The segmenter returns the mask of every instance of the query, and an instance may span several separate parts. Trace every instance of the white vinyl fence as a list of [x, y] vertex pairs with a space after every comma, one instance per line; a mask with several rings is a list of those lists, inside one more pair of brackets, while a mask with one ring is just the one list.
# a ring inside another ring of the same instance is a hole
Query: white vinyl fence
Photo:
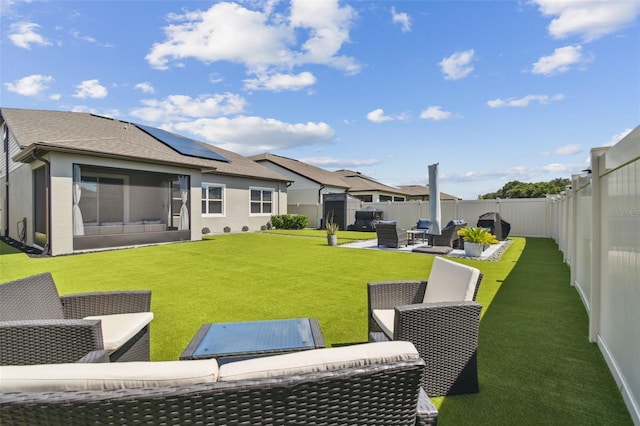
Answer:
[[563, 252], [571, 271], [571, 284], [575, 286], [589, 315], [589, 340], [597, 343], [618, 385], [635, 424], [640, 426], [640, 182], [640, 125], [613, 147], [591, 149], [591, 173], [572, 176], [572, 185], [565, 196], [557, 198], [552, 206], [554, 222], [552, 235]]
[[[575, 287], [583, 302], [589, 318], [589, 340], [597, 343], [616, 381], [635, 424], [640, 426], [640, 136], [640, 125], [613, 147], [591, 149], [591, 172], [572, 176], [572, 184], [563, 194], [536, 199], [480, 200], [442, 200], [441, 205], [442, 227], [451, 219], [462, 219], [474, 227], [480, 214], [497, 211], [511, 226], [510, 236], [537, 237], [549, 237], [555, 240], [571, 272], [571, 285]], [[410, 228], [416, 224], [418, 218], [429, 218], [429, 202], [409, 201], [402, 202], [363, 203], [362, 207], [372, 206], [383, 211], [385, 220], [396, 220], [401, 228]], [[289, 213], [309, 214], [309, 226], [316, 224], [322, 213], [322, 205], [297, 206], [289, 206]]]

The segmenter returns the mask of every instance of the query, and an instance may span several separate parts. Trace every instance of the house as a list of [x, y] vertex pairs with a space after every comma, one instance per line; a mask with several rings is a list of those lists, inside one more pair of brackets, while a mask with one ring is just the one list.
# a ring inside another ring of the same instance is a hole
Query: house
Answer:
[[0, 108], [0, 121], [3, 131], [3, 150], [0, 162], [0, 230], [2, 235], [42, 249], [53, 256], [83, 251], [145, 244], [200, 240], [206, 228], [213, 233], [260, 229], [268, 223], [272, 214], [287, 213], [287, 186], [290, 182], [286, 177], [238, 154], [159, 129], [86, 113]]
[[[407, 201], [415, 200], [428, 201], [430, 193], [429, 186], [419, 185], [401, 185], [397, 187], [404, 192], [407, 196]], [[461, 200], [461, 198], [455, 196], [447, 193], [440, 192], [440, 200]]]
[[267, 153], [249, 157], [254, 161], [286, 177], [292, 182], [287, 191], [287, 197], [289, 205], [293, 207], [297, 204], [307, 204], [322, 203], [324, 194], [335, 193], [343, 193], [348, 191], [349, 187], [347, 183], [338, 175], [332, 172], [294, 159]]
[[405, 192], [397, 188], [385, 185], [359, 172], [344, 169], [333, 172], [348, 184], [349, 188], [348, 193], [364, 202], [381, 202], [388, 201], [399, 202], [406, 201], [407, 196]]

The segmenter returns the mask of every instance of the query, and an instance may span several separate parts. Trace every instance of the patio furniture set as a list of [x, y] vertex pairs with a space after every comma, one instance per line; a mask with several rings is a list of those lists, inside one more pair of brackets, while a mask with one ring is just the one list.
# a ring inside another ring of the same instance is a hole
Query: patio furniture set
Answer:
[[318, 321], [307, 318], [202, 325], [177, 361], [149, 361], [150, 291], [125, 291], [58, 296], [51, 274], [41, 274], [0, 285], [0, 423], [5, 424], [310, 424], [437, 424], [438, 413], [428, 396], [478, 392], [476, 354], [481, 306], [474, 301], [482, 275], [478, 270], [436, 256], [428, 281], [368, 283], [369, 342], [326, 348]]
[[440, 235], [429, 234], [428, 232], [430, 221], [427, 219], [419, 219], [416, 225], [409, 229], [400, 228], [395, 221], [379, 221], [376, 223], [377, 243], [378, 247], [383, 246], [394, 248], [398, 248], [402, 246], [416, 245], [420, 237], [422, 242], [428, 245], [418, 246], [411, 251], [418, 252], [436, 254], [447, 254], [454, 249], [462, 249], [464, 244], [461, 237], [456, 234], [459, 230], [468, 225], [466, 221], [458, 219], [450, 220], [442, 230]]

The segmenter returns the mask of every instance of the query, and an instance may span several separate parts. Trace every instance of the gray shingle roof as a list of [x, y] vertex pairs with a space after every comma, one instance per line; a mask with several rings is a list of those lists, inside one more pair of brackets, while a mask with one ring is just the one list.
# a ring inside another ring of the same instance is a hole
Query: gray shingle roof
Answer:
[[[226, 158], [230, 162], [225, 162], [182, 155], [141, 130], [133, 124], [127, 122], [86, 113], [6, 108], [1, 108], [0, 113], [25, 153], [35, 148], [47, 151], [70, 151], [90, 155], [114, 157], [152, 163], [177, 165], [207, 170], [215, 169], [216, 173], [260, 178], [269, 180], [288, 181], [284, 176], [240, 155], [203, 142], [198, 143]], [[19, 153], [17, 159], [24, 160]]]
[[357, 172], [344, 169], [333, 172], [335, 174], [339, 176], [349, 184], [349, 192], [368, 191], [382, 191], [393, 194], [406, 195], [403, 191], [398, 188], [385, 185], [376, 181], [372, 178]]
[[348, 188], [349, 184], [333, 173], [318, 167], [293, 159], [268, 153], [265, 153], [249, 157], [256, 162], [263, 162], [268, 161], [292, 172], [325, 186], [331, 186], [344, 188]]
[[[412, 196], [429, 197], [429, 186], [417, 185], [400, 185], [399, 188], [401, 190], [408, 196]], [[442, 192], [440, 192], [440, 199], [442, 200], [447, 199], [454, 200], [458, 199], [458, 200], [462, 199], [453, 195]]]

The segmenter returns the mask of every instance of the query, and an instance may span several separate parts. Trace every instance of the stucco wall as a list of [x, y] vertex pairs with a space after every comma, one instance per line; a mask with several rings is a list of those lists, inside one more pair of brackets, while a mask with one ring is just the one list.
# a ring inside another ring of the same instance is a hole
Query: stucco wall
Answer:
[[[242, 232], [242, 227], [247, 226], [251, 232], [258, 230], [269, 222], [272, 214], [287, 214], [287, 190], [285, 182], [273, 182], [256, 179], [240, 177], [207, 174], [202, 177], [202, 182], [207, 183], [224, 185], [224, 191], [225, 213], [221, 215], [201, 215], [201, 227], [198, 231], [205, 227], [209, 228], [211, 233], [223, 233], [225, 227], [229, 227], [232, 232]], [[250, 193], [249, 188], [259, 188], [270, 189], [274, 191], [273, 212], [269, 214], [250, 214]], [[201, 202], [201, 190], [198, 195], [198, 202]]]

